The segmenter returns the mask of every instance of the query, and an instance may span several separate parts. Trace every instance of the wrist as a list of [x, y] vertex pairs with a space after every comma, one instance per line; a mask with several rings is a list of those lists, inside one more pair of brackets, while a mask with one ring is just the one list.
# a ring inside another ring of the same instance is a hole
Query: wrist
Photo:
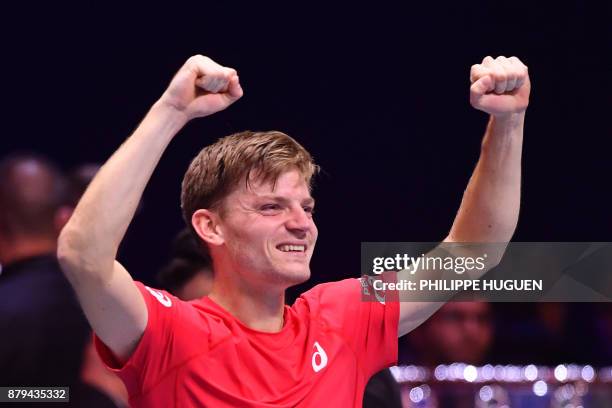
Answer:
[[521, 113], [513, 113], [506, 115], [491, 115], [487, 126], [487, 130], [481, 146], [484, 152], [501, 148], [506, 148], [516, 144], [517, 141], [520, 146], [523, 137], [524, 119], [525, 115], [522, 111]]
[[514, 112], [502, 114], [496, 114], [498, 115], [491, 114], [490, 119], [490, 123], [497, 126], [512, 127], [522, 126], [524, 122], [525, 114], [525, 110], [520, 112]]
[[167, 101], [163, 96], [155, 102], [150, 109], [150, 113], [160, 117], [172, 123], [180, 124], [182, 128], [190, 119], [186, 112], [186, 109], [179, 107], [172, 103]]
[[184, 110], [179, 109], [173, 105], [166, 102], [162, 99], [160, 99], [153, 104], [147, 115], [149, 117], [153, 117], [155, 121], [163, 123], [171, 132], [176, 133], [183, 127], [185, 126], [190, 119], [187, 115]]

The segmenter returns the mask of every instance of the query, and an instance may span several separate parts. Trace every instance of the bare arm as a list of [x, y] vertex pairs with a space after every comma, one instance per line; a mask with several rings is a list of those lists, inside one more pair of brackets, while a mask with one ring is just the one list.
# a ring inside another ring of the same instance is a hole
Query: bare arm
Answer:
[[132, 218], [145, 187], [162, 154], [176, 133], [192, 118], [206, 116], [224, 109], [243, 95], [236, 72], [232, 69], [223, 67], [202, 55], [190, 58], [174, 77], [165, 93], [152, 107], [136, 130], [111, 157], [100, 170], [81, 199], [70, 220], [61, 233], [58, 244], [58, 258], [67, 277], [74, 288], [85, 313], [95, 332], [120, 360], [126, 360], [135, 348], [143, 333], [147, 323], [147, 310], [144, 302], [130, 275], [115, 259], [119, 245]]
[[521, 173], [521, 160], [524, 119], [530, 91], [530, 84], [526, 66], [514, 57], [508, 59], [501, 57], [495, 60], [488, 56], [482, 63], [472, 67], [471, 78], [473, 83], [471, 89], [471, 102], [474, 107], [490, 114], [489, 122], [483, 139], [480, 158], [467, 187], [460, 207], [446, 242], [493, 242], [500, 243], [509, 242], [517, 225], [520, 203]]
[[[500, 57], [496, 59], [487, 56], [481, 64], [472, 66], [470, 95], [471, 105], [491, 115], [483, 140], [480, 157], [466, 189], [457, 215], [445, 242], [498, 243], [509, 243], [517, 224], [520, 204], [521, 172], [521, 159], [524, 117], [528, 102], [530, 90], [530, 84], [526, 66], [515, 57], [508, 58]], [[420, 303], [414, 302], [401, 302], [400, 307], [399, 336], [404, 335], [419, 325], [444, 304], [439, 302]], [[500, 250], [496, 258], [489, 260], [488, 267], [494, 266], [500, 259], [503, 254]]]

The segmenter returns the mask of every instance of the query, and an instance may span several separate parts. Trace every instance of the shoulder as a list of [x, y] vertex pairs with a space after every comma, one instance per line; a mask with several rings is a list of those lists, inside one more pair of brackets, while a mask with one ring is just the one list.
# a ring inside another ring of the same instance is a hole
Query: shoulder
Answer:
[[361, 284], [359, 279], [352, 278], [339, 281], [323, 283], [315, 286], [301, 295], [299, 299], [303, 299], [310, 302], [316, 302], [323, 303], [336, 302], [346, 298], [347, 296], [357, 298], [359, 297]]
[[351, 278], [338, 281], [320, 284], [305, 292], [298, 298], [292, 308], [299, 314], [307, 313], [316, 317], [326, 319], [330, 317], [345, 313], [360, 302], [361, 286], [360, 279]]

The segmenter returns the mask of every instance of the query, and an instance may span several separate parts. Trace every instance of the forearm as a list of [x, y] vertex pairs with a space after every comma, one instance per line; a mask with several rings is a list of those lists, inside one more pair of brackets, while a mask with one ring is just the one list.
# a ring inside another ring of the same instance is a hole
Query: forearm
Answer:
[[173, 109], [159, 103], [152, 107], [136, 130], [111, 157], [100, 170], [81, 199], [60, 237], [58, 254], [69, 265], [79, 264], [77, 269], [84, 271], [91, 270], [97, 273], [110, 273], [119, 245], [134, 214], [143, 192], [162, 154], [174, 136], [185, 123], [185, 118]]
[[[451, 243], [472, 243], [480, 245], [440, 245], [443, 256], [464, 257], [485, 256], [485, 269], [467, 274], [472, 279], [480, 277], [485, 272], [499, 263], [517, 225], [520, 203], [521, 163], [524, 117], [529, 100], [530, 84], [527, 68], [517, 57], [487, 57], [479, 64], [472, 65], [470, 72], [470, 102], [473, 107], [489, 114], [490, 118], [481, 147], [481, 155], [463, 196], [461, 204], [450, 231], [444, 242]], [[399, 335], [405, 334], [433, 313], [442, 304], [429, 301], [424, 303], [403, 302], [400, 308], [400, 324]], [[428, 272], [433, 279], [445, 279], [449, 269]], [[456, 278], [456, 273], [451, 271], [449, 278]], [[435, 250], [427, 256], [438, 256]]]
[[504, 243], [510, 241], [517, 224], [520, 205], [521, 173], [521, 163], [524, 117], [524, 112], [510, 115], [502, 119], [491, 116], [482, 144], [481, 153], [479, 160], [463, 196], [462, 202], [448, 237], [445, 241], [460, 242], [495, 242]]

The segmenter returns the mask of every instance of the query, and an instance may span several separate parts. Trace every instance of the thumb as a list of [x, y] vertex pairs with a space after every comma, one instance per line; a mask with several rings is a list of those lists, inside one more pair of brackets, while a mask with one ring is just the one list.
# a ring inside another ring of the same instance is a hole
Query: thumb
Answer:
[[477, 80], [471, 85], [470, 90], [470, 100], [473, 105], [478, 104], [481, 99], [489, 92], [494, 91], [494, 82], [490, 75], [485, 75]]
[[176, 88], [183, 88], [191, 86], [196, 76], [196, 74], [189, 70], [185, 69], [180, 69], [176, 74], [171, 81], [168, 89], [173, 90]]
[[227, 96], [230, 101], [233, 102], [237, 100], [241, 97], [243, 96], [243, 90], [239, 81], [239, 77], [237, 75], [233, 75], [235, 76], [232, 76], [229, 82], [227, 92]]

